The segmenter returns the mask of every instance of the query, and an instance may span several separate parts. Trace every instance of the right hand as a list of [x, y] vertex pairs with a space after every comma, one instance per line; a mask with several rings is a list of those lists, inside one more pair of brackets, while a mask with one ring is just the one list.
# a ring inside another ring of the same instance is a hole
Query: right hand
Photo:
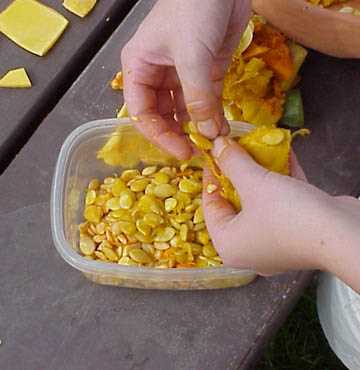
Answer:
[[[190, 120], [196, 122], [201, 133], [210, 138], [214, 138], [220, 134], [226, 135], [230, 129], [224, 117], [221, 100], [223, 79], [232, 55], [249, 20], [251, 7], [250, 0], [158, 0], [135, 34], [122, 51], [122, 62], [124, 81], [124, 95], [131, 116], [135, 117], [134, 124], [147, 138], [180, 159], [188, 159], [192, 153], [191, 146], [182, 131], [181, 123]], [[177, 120], [173, 119], [176, 112]]]
[[[293, 155], [291, 163], [292, 177], [281, 175], [267, 170], [259, 165], [234, 141], [227, 138], [220, 137], [215, 140], [213, 154], [221, 170], [232, 182], [241, 197], [242, 211], [237, 215], [231, 205], [220, 196], [219, 191], [209, 194], [204, 190], [203, 194], [203, 208], [208, 230], [214, 244], [225, 265], [247, 269], [252, 269], [262, 275], [270, 275], [290, 270], [313, 269], [329, 270], [360, 292], [360, 201], [350, 197], [333, 197], [307, 183], [304, 173]], [[208, 171], [204, 179], [205, 190], [208, 183], [217, 183]]]

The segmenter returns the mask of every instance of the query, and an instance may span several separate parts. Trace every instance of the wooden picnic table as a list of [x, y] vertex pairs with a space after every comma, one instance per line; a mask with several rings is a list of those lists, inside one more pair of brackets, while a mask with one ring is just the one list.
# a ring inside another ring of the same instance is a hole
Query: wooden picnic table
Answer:
[[[24, 369], [28, 370], [49, 369], [73, 370], [148, 369], [178, 369], [191, 370], [248, 369], [256, 363], [267, 343], [284, 321], [312, 277], [312, 272], [294, 272], [270, 278], [259, 278], [247, 287], [213, 291], [150, 291], [101, 286], [92, 283], [63, 261], [54, 248], [50, 230], [49, 201], [52, 176], [60, 148], [67, 135], [78, 126], [90, 120], [113, 117], [122, 96], [109, 88], [109, 82], [119, 67], [119, 51], [151, 8], [154, 1], [142, 0], [137, 5], [47, 117], [0, 178], [0, 280], [0, 366], [2, 370]], [[360, 189], [360, 97], [357, 92], [360, 81], [360, 70], [356, 61], [342, 61], [312, 53], [303, 71], [302, 89], [305, 100], [307, 125], [313, 130], [310, 138], [297, 141], [296, 150], [311, 182], [334, 194], [356, 194]], [[5, 118], [2, 114], [0, 121], [3, 126]]]

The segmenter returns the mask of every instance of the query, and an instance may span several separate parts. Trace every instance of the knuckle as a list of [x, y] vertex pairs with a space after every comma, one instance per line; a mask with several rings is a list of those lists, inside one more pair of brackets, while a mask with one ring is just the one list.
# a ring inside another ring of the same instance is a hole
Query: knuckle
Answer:
[[133, 42], [131, 39], [123, 48], [121, 51], [120, 57], [123, 64], [128, 64], [133, 57], [134, 55], [134, 50], [136, 50], [137, 49], [133, 47]]
[[214, 104], [214, 100], [210, 98], [210, 99], [205, 98], [197, 100], [192, 100], [188, 102], [187, 107], [189, 114], [195, 116], [199, 116], [196, 118], [202, 119], [206, 119], [214, 115], [216, 111], [216, 105]]
[[227, 145], [221, 153], [218, 159], [221, 165], [222, 169], [226, 172], [232, 172], [232, 170], [238, 166], [239, 157], [238, 152], [238, 148], [237, 148], [233, 145]]
[[129, 52], [129, 48], [128, 44], [126, 44], [121, 51], [121, 60], [124, 64], [128, 58]]
[[193, 43], [189, 46], [189, 42], [186, 40], [181, 40], [174, 43], [173, 53], [175, 60], [176, 64], [184, 67], [197, 65], [199, 63], [204, 63], [204, 58], [202, 54], [196, 48]]

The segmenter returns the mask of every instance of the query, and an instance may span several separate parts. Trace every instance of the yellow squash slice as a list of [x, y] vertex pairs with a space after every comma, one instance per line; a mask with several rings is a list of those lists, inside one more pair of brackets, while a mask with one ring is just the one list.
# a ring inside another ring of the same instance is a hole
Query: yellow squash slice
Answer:
[[254, 23], [250, 20], [241, 38], [238, 48], [237, 48], [236, 52], [242, 54], [250, 45], [253, 39], [254, 27], [255, 29]]
[[285, 175], [289, 175], [289, 157], [292, 138], [290, 130], [277, 128], [259, 127], [243, 137], [239, 139], [239, 142], [242, 146], [254, 159], [258, 163], [269, 170], [275, 172]]
[[40, 56], [45, 55], [53, 46], [62, 34], [69, 23], [67, 19], [53, 9], [46, 6], [35, 0], [14, 0], [0, 15], [0, 31], [18, 45], [28, 51]]
[[0, 88], [30, 88], [32, 85], [30, 80], [24, 68], [18, 68], [20, 69], [11, 70], [6, 73], [0, 80]]
[[148, 165], [154, 165], [161, 164], [165, 165], [174, 162], [174, 159], [169, 155], [151, 143], [142, 135], [133, 128], [124, 129], [120, 126], [119, 130], [115, 131], [97, 154], [97, 158], [102, 160], [107, 164], [111, 166], [120, 166], [124, 168], [134, 168], [142, 162]]
[[125, 102], [119, 111], [117, 115], [117, 118], [124, 118], [129, 117], [129, 113], [128, 110], [127, 105]]
[[86, 17], [96, 5], [97, 0], [64, 0], [63, 2], [63, 6], [69, 11], [82, 18]]

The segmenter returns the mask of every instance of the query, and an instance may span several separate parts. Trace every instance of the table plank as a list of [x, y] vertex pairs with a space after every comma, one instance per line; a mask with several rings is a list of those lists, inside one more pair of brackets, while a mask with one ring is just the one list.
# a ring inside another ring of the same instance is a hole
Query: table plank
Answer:
[[[57, 10], [67, 18], [70, 22], [65, 32], [54, 47], [45, 57], [36, 56], [22, 49], [1, 34], [0, 45], [1, 64], [0, 69], [0, 77], [8, 70], [20, 67], [25, 67], [29, 74], [33, 84], [32, 89], [0, 89], [0, 172], [19, 149], [27, 138], [41, 121], [44, 116], [54, 105], [85, 66], [90, 56], [94, 54], [104, 41], [111, 33], [135, 2], [135, 0], [113, 0], [99, 1], [93, 11], [86, 17], [82, 19], [62, 8], [62, 1], [56, 0], [44, 0], [43, 3]], [[0, 11], [4, 9], [12, 0], [0, 0]]]
[[[0, 338], [3, 342], [0, 358], [0, 369], [38, 369], [130, 369], [247, 369], [258, 359], [263, 347], [282, 323], [312, 277], [311, 273], [291, 273], [271, 278], [259, 278], [249, 287], [216, 291], [190, 292], [148, 291], [98, 286], [89, 282], [80, 274], [64, 263], [55, 251], [50, 234], [49, 201], [52, 174], [60, 147], [67, 134], [82, 123], [93, 119], [111, 117], [120, 102], [120, 95], [109, 89], [108, 82], [117, 67], [119, 51], [152, 5], [153, 1], [141, 1], [43, 123], [0, 179], [2, 194], [0, 198], [0, 259], [3, 263], [0, 272]], [[343, 130], [342, 118], [351, 98], [353, 105], [348, 119], [355, 119], [360, 113], [359, 97], [350, 96], [360, 81], [353, 61], [342, 61], [313, 54], [304, 71], [303, 91], [305, 96], [307, 123], [313, 130], [312, 138], [298, 142], [297, 152], [312, 182], [334, 193], [351, 192], [355, 190], [360, 176], [360, 167], [352, 165], [357, 156], [360, 139], [360, 126], [354, 125], [350, 136], [339, 133]], [[353, 150], [343, 150], [340, 163], [338, 153], [330, 148], [355, 144]], [[323, 84], [335, 91], [331, 99], [323, 93]], [[336, 102], [338, 108], [328, 114], [329, 104]], [[332, 135], [324, 134], [331, 124]], [[351, 78], [346, 78], [350, 69]]]
[[301, 86], [304, 102], [306, 123], [312, 131], [312, 135], [305, 140], [298, 140], [295, 146], [297, 151], [301, 154], [300, 160], [305, 166], [307, 175], [312, 183], [334, 195], [347, 194], [356, 196], [360, 194], [360, 96], [358, 90], [360, 79], [360, 60], [343, 60], [329, 57], [311, 52], [302, 70], [303, 80]]

